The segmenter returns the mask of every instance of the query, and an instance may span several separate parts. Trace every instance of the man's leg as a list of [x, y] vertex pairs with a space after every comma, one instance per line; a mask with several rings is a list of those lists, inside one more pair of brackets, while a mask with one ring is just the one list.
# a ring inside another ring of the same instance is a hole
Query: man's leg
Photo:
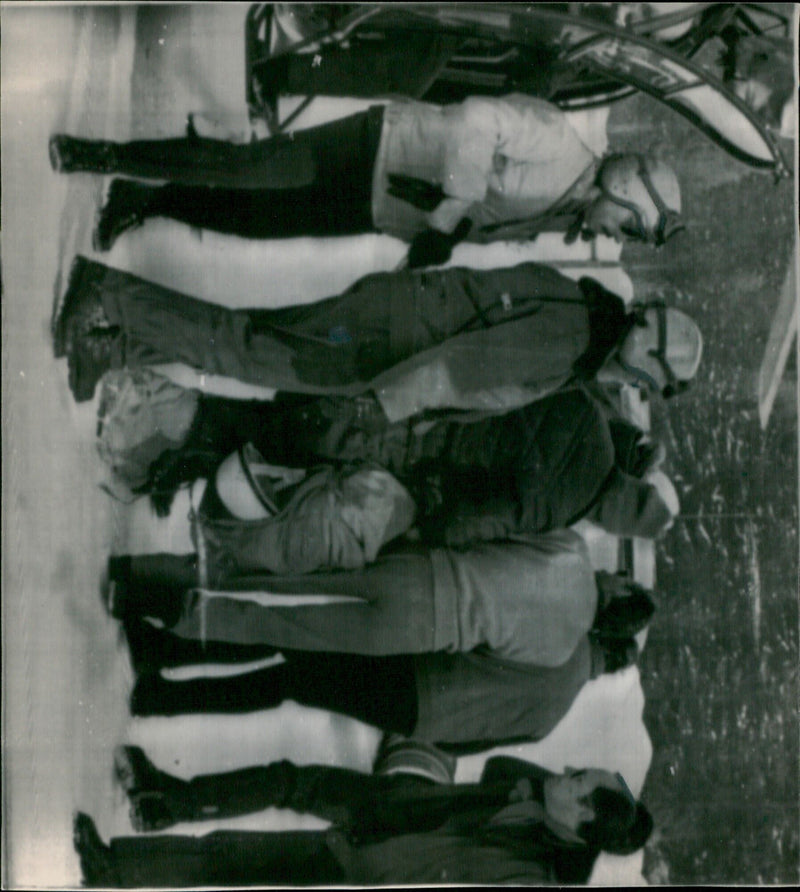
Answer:
[[170, 625], [178, 619], [182, 606], [184, 591], [199, 584], [197, 555], [152, 554], [140, 556], [119, 555], [109, 558], [105, 596], [109, 613], [117, 619], [134, 620], [149, 616], [163, 621], [166, 625]]
[[50, 140], [51, 164], [61, 172], [88, 171], [103, 173], [118, 173], [137, 178], [164, 180], [180, 184], [246, 189], [279, 189], [303, 187], [315, 183], [329, 183], [332, 190], [368, 197], [382, 124], [382, 109], [377, 107], [329, 123], [253, 142], [238, 144], [192, 135], [182, 138], [132, 141], [121, 143], [82, 139], [60, 134]]
[[411, 735], [417, 720], [417, 690], [413, 656], [395, 656], [374, 658], [343, 654], [289, 654], [286, 663], [252, 672], [224, 677], [201, 677], [185, 681], [168, 681], [158, 674], [142, 675], [138, 681], [131, 696], [131, 712], [136, 715], [171, 715], [197, 713], [235, 713], [274, 708], [289, 698], [302, 705], [346, 715], [387, 731]]
[[112, 839], [109, 846], [112, 860], [124, 887], [170, 887], [256, 885], [328, 885], [341, 883], [344, 879], [343, 871], [326, 845], [324, 831], [293, 831], [272, 833], [217, 831], [202, 837], [169, 836], [125, 837]]
[[[134, 366], [181, 362], [203, 372], [233, 377], [243, 381], [293, 392], [324, 393], [334, 390], [351, 394], [362, 392], [376, 375], [415, 353], [437, 345], [475, 322], [482, 304], [491, 305], [507, 281], [519, 290], [529, 279], [517, 269], [483, 272], [458, 268], [430, 274], [400, 273], [377, 273], [362, 278], [344, 293], [312, 304], [269, 310], [233, 310], [188, 296], [130, 274], [78, 257], [74, 263], [62, 315], [63, 341], [70, 344], [69, 332], [86, 316], [102, 306], [106, 325], [117, 334], [112, 364]], [[535, 268], [532, 283], [547, 284], [546, 268]]]
[[428, 783], [415, 777], [374, 775], [349, 769], [319, 765], [297, 766], [288, 760], [216, 774], [200, 775], [186, 782], [158, 770], [139, 747], [119, 747], [115, 753], [115, 767], [118, 779], [129, 796], [133, 823], [137, 830], [147, 832], [163, 830], [177, 822], [228, 818], [256, 812], [275, 807], [313, 815], [349, 827], [355, 824], [364, 810], [373, 811], [382, 800], [405, 796], [428, 787]]
[[276, 652], [274, 648], [267, 646], [246, 647], [211, 641], [203, 642], [179, 637], [156, 627], [148, 621], [136, 618], [122, 620], [132, 664], [136, 673], [141, 675], [155, 673], [164, 668], [208, 664], [234, 664], [252, 662], [273, 656]]
[[347, 48], [332, 46], [323, 47], [317, 52], [284, 54], [258, 62], [253, 71], [263, 90], [282, 95], [326, 95], [369, 98], [378, 96], [399, 95], [420, 98], [461, 42], [460, 36], [408, 31], [399, 42], [392, 39], [354, 39]]
[[376, 279], [364, 292], [350, 292], [309, 305], [270, 310], [233, 310], [188, 296], [125, 272], [79, 257], [74, 262], [60, 323], [62, 341], [76, 354], [87, 339], [81, 333], [84, 318], [102, 309], [106, 330], [116, 334], [110, 365], [117, 367], [182, 362], [195, 369], [287, 391], [321, 393], [337, 388], [362, 391], [375, 368], [376, 358], [380, 367], [391, 365], [392, 358], [388, 351], [388, 315], [391, 296]]
[[167, 217], [194, 227], [256, 239], [277, 239], [304, 236], [324, 237], [362, 234], [374, 231], [369, 200], [334, 194], [329, 188], [312, 185], [285, 189], [243, 188], [196, 186], [169, 183], [163, 186], [125, 188], [115, 185], [107, 203], [101, 212], [98, 228], [100, 250], [110, 248], [120, 229], [129, 228], [121, 221], [126, 211], [135, 215], [137, 224], [150, 217]]
[[373, 232], [371, 209], [372, 176], [381, 132], [383, 109], [378, 107], [338, 121], [241, 146], [199, 138], [103, 145], [114, 160], [111, 168], [133, 175], [171, 180], [165, 186], [154, 186], [130, 180], [113, 180], [93, 233], [95, 250], [109, 250], [118, 236], [149, 217], [164, 216], [195, 226], [251, 238], [284, 238], [296, 236], [333, 236]]
[[[242, 577], [226, 583], [229, 590], [234, 586], [240, 596], [187, 592], [183, 599], [181, 616], [171, 629], [174, 634], [187, 638], [216, 640], [239, 644], [270, 644], [280, 649], [362, 654], [374, 656], [431, 652], [452, 647], [456, 642], [450, 639], [451, 630], [436, 630], [432, 568], [428, 556], [414, 554], [390, 554], [362, 570], [292, 577]], [[265, 606], [245, 593], [266, 591], [272, 594], [307, 594], [340, 595], [358, 600], [348, 602], [296, 607]]]

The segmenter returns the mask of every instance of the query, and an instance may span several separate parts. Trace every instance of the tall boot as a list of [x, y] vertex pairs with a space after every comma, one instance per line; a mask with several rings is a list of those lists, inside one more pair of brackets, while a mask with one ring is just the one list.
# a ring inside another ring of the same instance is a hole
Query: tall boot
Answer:
[[55, 357], [59, 358], [71, 353], [77, 341], [82, 337], [100, 331], [107, 331], [113, 328], [105, 313], [100, 295], [101, 284], [109, 268], [79, 255], [74, 258], [71, 266], [67, 287], [52, 324]]
[[102, 842], [93, 820], [87, 815], [83, 813], [76, 813], [73, 822], [73, 842], [75, 850], [79, 856], [84, 887], [109, 888], [119, 887], [121, 883], [121, 878], [116, 868], [110, 848]]
[[130, 836], [111, 839], [109, 849], [113, 864], [124, 888], [246, 887], [283, 886], [328, 886], [342, 883], [345, 878], [343, 870], [327, 845], [325, 831], [297, 831], [267, 832], [219, 830], [199, 837], [171, 835]]
[[168, 681], [158, 674], [144, 674], [139, 677], [131, 694], [130, 705], [131, 714], [135, 716], [168, 716], [201, 713], [243, 713], [276, 707], [286, 698], [288, 669], [285, 663], [280, 665], [254, 672], [226, 677], [200, 677], [185, 681]]
[[116, 144], [108, 141], [77, 138], [64, 134], [56, 134], [49, 139], [49, 156], [52, 169], [60, 173], [87, 172], [105, 174], [115, 172], [118, 166], [116, 151]]
[[85, 402], [93, 398], [97, 385], [106, 372], [112, 368], [112, 360], [119, 336], [119, 330], [116, 326], [106, 330], [93, 332], [83, 335], [74, 341], [68, 355], [68, 382], [70, 390], [76, 402]]
[[162, 621], [168, 627], [174, 625], [180, 617], [184, 604], [185, 592], [198, 584], [197, 557], [193, 554], [182, 556], [167, 554], [157, 554], [142, 556], [112, 556], [108, 563], [107, 579], [104, 584], [103, 595], [109, 614], [118, 619], [151, 617]]
[[138, 746], [120, 746], [114, 750], [114, 773], [117, 781], [130, 799], [130, 818], [135, 829], [140, 832], [155, 832], [168, 828], [181, 821], [196, 820], [195, 809], [189, 793], [187, 782], [158, 770]]
[[195, 777], [188, 781], [184, 781], [158, 770], [139, 747], [123, 746], [115, 750], [115, 775], [130, 799], [132, 825], [140, 832], [155, 832], [168, 828], [178, 822], [228, 818], [260, 811], [270, 807], [285, 807], [296, 782], [298, 770], [292, 763], [285, 761]]
[[141, 225], [147, 217], [155, 215], [155, 203], [162, 187], [141, 183], [126, 179], [114, 179], [111, 184], [105, 204], [99, 211], [93, 235], [93, 246], [96, 251], [109, 251], [119, 236], [128, 230]]
[[69, 370], [69, 386], [77, 402], [83, 402], [93, 397], [98, 380], [112, 367], [112, 359], [120, 334], [120, 327], [111, 323], [106, 314], [101, 297], [103, 281], [108, 271], [107, 267], [80, 256], [76, 256], [71, 267], [67, 289], [54, 314], [52, 325], [54, 354], [57, 358], [67, 354]]
[[273, 656], [277, 651], [268, 645], [239, 645], [222, 642], [185, 639], [158, 628], [148, 622], [135, 617], [128, 617], [123, 620], [123, 626], [133, 667], [137, 674], [152, 674], [163, 668], [213, 663], [246, 663]]

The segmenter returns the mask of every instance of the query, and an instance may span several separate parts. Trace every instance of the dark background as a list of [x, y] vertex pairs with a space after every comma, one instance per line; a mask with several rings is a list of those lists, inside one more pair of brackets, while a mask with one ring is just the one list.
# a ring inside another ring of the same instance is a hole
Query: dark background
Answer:
[[[668, 301], [692, 314], [705, 335], [704, 360], [692, 390], [666, 404], [659, 400], [652, 405], [653, 430], [668, 446], [667, 472], [677, 484], [683, 513], [656, 552], [659, 605], [640, 664], [646, 699], [645, 722], [654, 744], [654, 759], [642, 797], [653, 812], [657, 829], [646, 851], [645, 875], [651, 883], [797, 883], [798, 877], [798, 472], [796, 352], [793, 348], [768, 426], [763, 432], [758, 421], [757, 377], [779, 293], [794, 253], [794, 185], [791, 178], [774, 185], [769, 175], [749, 171], [675, 114], [642, 95], [614, 106], [608, 126], [612, 147], [660, 151], [679, 173], [688, 228], [658, 253], [627, 245], [622, 260], [640, 299], [665, 288]], [[782, 143], [789, 163], [793, 164], [794, 146]]]

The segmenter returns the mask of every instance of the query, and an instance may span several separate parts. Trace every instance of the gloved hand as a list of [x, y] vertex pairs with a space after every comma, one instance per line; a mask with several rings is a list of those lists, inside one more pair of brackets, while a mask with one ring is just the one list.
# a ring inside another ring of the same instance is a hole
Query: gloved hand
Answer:
[[355, 410], [354, 424], [367, 434], [375, 434], [384, 431], [390, 423], [381, 404], [374, 391], [370, 390], [353, 398], [352, 402]]
[[408, 268], [417, 268], [444, 264], [450, 259], [453, 247], [451, 235], [435, 230], [426, 230], [415, 237], [411, 244], [408, 254]]
[[426, 230], [420, 233], [413, 239], [408, 254], [408, 268], [416, 268], [444, 264], [450, 259], [453, 247], [465, 238], [472, 225], [468, 218], [464, 218], [459, 223], [452, 234], [445, 233], [434, 229]]

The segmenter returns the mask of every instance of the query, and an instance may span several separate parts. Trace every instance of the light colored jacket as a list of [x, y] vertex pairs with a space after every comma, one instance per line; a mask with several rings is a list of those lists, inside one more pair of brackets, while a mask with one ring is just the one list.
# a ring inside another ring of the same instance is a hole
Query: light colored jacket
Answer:
[[[406, 240], [430, 226], [450, 233], [467, 212], [474, 224], [469, 240], [486, 241], [504, 238], [502, 226], [488, 238], [481, 234], [481, 227], [539, 216], [561, 202], [596, 158], [558, 108], [543, 100], [520, 94], [503, 97], [472, 97], [457, 105], [440, 106], [414, 101], [392, 103], [386, 108], [373, 179], [373, 221], [377, 229]], [[429, 214], [407, 202], [388, 194], [389, 173], [414, 177], [441, 187], [447, 197]], [[516, 225], [514, 238], [527, 237]]]
[[499, 658], [545, 667], [554, 667], [565, 663], [592, 626], [597, 609], [598, 591], [586, 544], [578, 534], [569, 529], [536, 535], [515, 535], [502, 542], [476, 543], [469, 550], [431, 549], [430, 556], [433, 569], [436, 631], [442, 642], [458, 642], [458, 650], [469, 651], [484, 644]]

